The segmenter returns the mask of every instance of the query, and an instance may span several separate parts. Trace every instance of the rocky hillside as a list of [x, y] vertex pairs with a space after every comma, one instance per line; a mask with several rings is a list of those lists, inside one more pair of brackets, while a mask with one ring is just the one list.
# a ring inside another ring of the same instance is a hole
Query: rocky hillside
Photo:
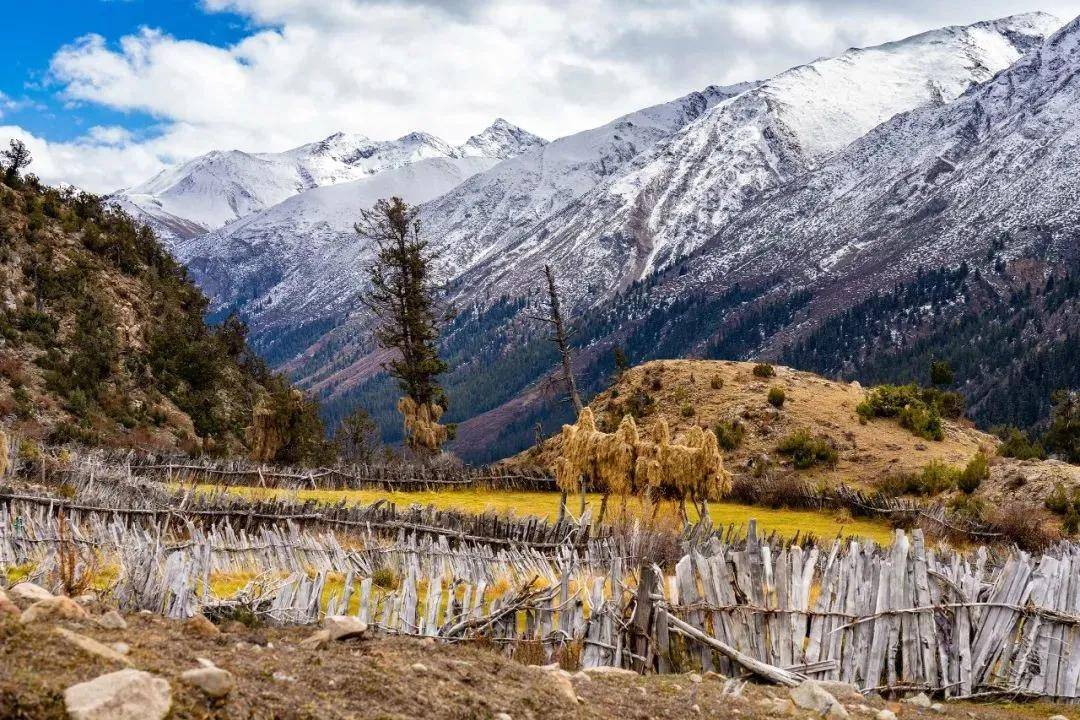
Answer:
[[[626, 414], [636, 415], [639, 426], [647, 434], [660, 418], [667, 421], [675, 438], [695, 424], [713, 431], [720, 426], [726, 466], [735, 474], [750, 475], [764, 463], [780, 469], [793, 467], [793, 459], [777, 449], [784, 439], [803, 429], [836, 449], [836, 465], [814, 464], [801, 472], [806, 479], [868, 486], [888, 474], [916, 472], [933, 460], [963, 467], [980, 448], [992, 451], [998, 441], [961, 420], [943, 420], [943, 438], [937, 441], [921, 438], [889, 418], [861, 422], [856, 409], [868, 392], [858, 383], [835, 382], [816, 375], [777, 365], [771, 378], [754, 375], [755, 363], [700, 360], [657, 360], [629, 369], [590, 403], [602, 427], [611, 432]], [[545, 442], [538, 453], [534, 448], [517, 456], [516, 461], [550, 466], [558, 453], [559, 435]], [[779, 408], [768, 399], [774, 387], [784, 392]]]
[[203, 321], [208, 299], [187, 279], [186, 271], [161, 247], [151, 231], [91, 195], [42, 187], [31, 177], [0, 189], [0, 421], [23, 437], [193, 451], [242, 451], [255, 405], [263, 398], [289, 393], [288, 383], [273, 375], [246, 346], [244, 325], [232, 321], [212, 330]]

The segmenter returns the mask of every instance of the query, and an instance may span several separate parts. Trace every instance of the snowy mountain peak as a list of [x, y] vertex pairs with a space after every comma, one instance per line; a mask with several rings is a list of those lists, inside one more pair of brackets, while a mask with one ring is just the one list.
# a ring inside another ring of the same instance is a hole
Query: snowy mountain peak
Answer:
[[480, 133], [472, 136], [459, 148], [465, 157], [490, 157], [506, 159], [543, 147], [547, 141], [501, 118], [496, 118], [492, 124]]

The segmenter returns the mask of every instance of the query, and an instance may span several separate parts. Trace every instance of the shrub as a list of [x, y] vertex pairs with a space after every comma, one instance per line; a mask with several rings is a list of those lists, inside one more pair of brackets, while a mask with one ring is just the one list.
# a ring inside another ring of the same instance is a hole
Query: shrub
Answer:
[[1080, 392], [1073, 390], [1059, 390], [1052, 395], [1053, 404], [1050, 425], [1045, 438], [1047, 449], [1067, 462], [1080, 464]]
[[723, 378], [718, 375], [714, 375], [710, 381], [710, 389], [717, 390], [723, 388], [724, 384]]
[[1003, 441], [998, 450], [998, 454], [1003, 457], [1009, 457], [1021, 460], [1042, 459], [1046, 457], [1046, 453], [1041, 444], [1033, 441], [1021, 429], [1011, 426], [1002, 426], [991, 430]]
[[989, 468], [987, 456], [980, 450], [971, 459], [960, 474], [958, 480], [959, 487], [966, 494], [971, 494], [978, 488], [982, 481], [989, 477]]
[[754, 366], [752, 372], [754, 376], [764, 378], [770, 378], [775, 376], [775, 369], [771, 364], [765, 363], [759, 363]]
[[625, 411], [637, 420], [653, 411], [655, 404], [655, 400], [646, 391], [637, 386], [623, 402]]
[[991, 528], [1019, 546], [1023, 549], [1037, 552], [1042, 551], [1060, 539], [1060, 534], [1045, 519], [1044, 515], [1036, 506], [1021, 502], [1012, 502], [1003, 504], [989, 511], [987, 521]]
[[813, 437], [808, 430], [802, 429], [793, 433], [781, 441], [777, 447], [777, 451], [792, 458], [793, 464], [796, 469], [805, 469], [816, 465], [835, 466], [838, 458], [838, 453], [831, 440], [825, 437]]
[[737, 420], [722, 420], [715, 425], [713, 430], [717, 437], [718, 443], [722, 449], [730, 451], [735, 449], [741, 445], [745, 435], [745, 427]]
[[777, 386], [772, 386], [768, 392], [767, 399], [770, 404], [779, 409], [783, 406], [786, 399], [786, 394], [784, 390]]
[[956, 393], [927, 388], [921, 388], [914, 384], [903, 385], [883, 385], [874, 388], [856, 408], [861, 422], [873, 418], [896, 418], [901, 426], [926, 439], [941, 440], [943, 436], [941, 416], [955, 418], [963, 415], [963, 397]]
[[890, 496], [909, 495], [934, 495], [952, 490], [957, 484], [961, 474], [960, 470], [939, 460], [933, 460], [925, 466], [919, 472], [909, 473], [896, 473], [886, 476], [878, 485], [879, 490], [884, 494]]
[[693, 417], [695, 413], [694, 407], [691, 404], [687, 403], [681, 406], [680, 410], [680, 414], [684, 417]]

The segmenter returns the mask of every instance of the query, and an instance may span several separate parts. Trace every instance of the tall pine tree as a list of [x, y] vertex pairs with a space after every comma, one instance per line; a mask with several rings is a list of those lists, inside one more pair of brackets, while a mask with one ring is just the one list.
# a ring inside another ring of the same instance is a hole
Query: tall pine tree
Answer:
[[361, 220], [354, 226], [358, 234], [374, 243], [377, 249], [376, 259], [368, 269], [370, 289], [362, 298], [363, 303], [379, 320], [374, 335], [380, 347], [393, 351], [393, 358], [383, 365], [391, 377], [395, 378], [405, 397], [399, 405], [405, 418], [409, 446], [418, 451], [436, 451], [446, 437], [445, 430], [436, 424], [447, 404], [445, 393], [437, 379], [448, 367], [438, 355], [436, 344], [441, 324], [448, 318], [439, 312], [436, 299], [438, 288], [433, 276], [433, 265], [437, 256], [421, 236], [417, 210], [398, 197], [378, 201], [371, 210], [362, 211]]

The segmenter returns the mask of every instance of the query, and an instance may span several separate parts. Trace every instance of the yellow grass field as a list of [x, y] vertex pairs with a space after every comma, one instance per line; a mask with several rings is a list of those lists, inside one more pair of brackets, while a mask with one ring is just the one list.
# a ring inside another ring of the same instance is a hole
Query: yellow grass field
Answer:
[[[274, 498], [281, 497], [335, 504], [344, 500], [348, 503], [367, 504], [383, 499], [404, 507], [412, 504], [431, 505], [441, 509], [454, 509], [477, 514], [487, 511], [508, 512], [520, 517], [535, 516], [553, 519], [557, 516], [559, 495], [552, 492], [520, 492], [485, 490], [395, 492], [382, 490], [290, 490], [232, 486], [227, 488], [213, 485], [200, 485], [200, 492], [225, 491], [251, 498]], [[709, 505], [711, 519], [716, 526], [745, 524], [752, 518], [757, 520], [759, 528], [766, 532], [776, 531], [786, 536], [811, 533], [823, 539], [844, 536], [858, 536], [884, 545], [891, 542], [890, 528], [884, 521], [865, 519], [854, 519], [829, 511], [774, 509], [728, 502], [716, 502]], [[600, 496], [589, 494], [586, 499], [595, 514], [599, 507]], [[579, 508], [579, 498], [571, 498], [568, 504], [573, 513]], [[609, 501], [610, 512], [615, 501]]]

